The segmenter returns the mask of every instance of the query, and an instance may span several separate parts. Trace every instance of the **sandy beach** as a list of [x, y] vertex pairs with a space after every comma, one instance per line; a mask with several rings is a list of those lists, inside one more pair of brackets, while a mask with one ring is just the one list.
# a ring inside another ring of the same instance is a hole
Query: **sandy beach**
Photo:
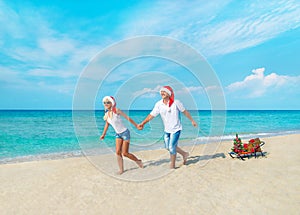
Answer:
[[228, 154], [233, 142], [223, 142], [219, 145], [217, 150], [208, 154], [204, 144], [193, 147], [182, 147], [190, 152], [190, 157], [186, 166], [182, 166], [180, 156], [177, 162], [177, 170], [168, 170], [168, 155], [165, 150], [146, 151], [135, 153], [145, 161], [145, 169], [140, 169], [132, 162], [126, 160], [125, 164], [126, 172], [120, 176], [116, 176], [117, 166], [114, 155], [98, 157], [78, 157], [55, 160], [46, 160], [7, 164], [0, 165], [0, 208], [1, 214], [242, 214], [299, 214], [300, 206], [300, 158], [299, 154], [300, 146], [300, 134], [263, 138], [261, 139], [267, 143], [263, 146], [263, 151], [268, 152], [266, 157], [253, 158], [243, 161], [231, 158]]

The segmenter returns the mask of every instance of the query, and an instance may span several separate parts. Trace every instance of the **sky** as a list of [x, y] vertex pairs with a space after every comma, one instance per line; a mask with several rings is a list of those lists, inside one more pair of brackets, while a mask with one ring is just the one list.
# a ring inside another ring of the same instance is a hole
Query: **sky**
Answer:
[[[81, 95], [84, 103], [84, 97], [92, 97], [94, 109], [102, 109], [101, 98], [106, 95], [115, 96], [121, 108], [128, 95], [131, 109], [151, 109], [159, 97], [158, 92], [161, 86], [170, 85], [174, 88], [176, 98], [184, 100], [188, 98], [187, 107], [193, 109], [212, 109], [213, 100], [219, 100], [209, 91], [218, 88], [225, 100], [225, 109], [244, 110], [300, 110], [300, 36], [300, 0], [246, 1], [233, 0], [195, 1], [182, 0], [172, 1], [159, 0], [149, 1], [128, 0], [124, 1], [102, 1], [14, 0], [0, 0], [0, 109], [72, 109], [79, 80], [97, 57], [106, 50], [125, 40], [151, 35], [177, 41], [193, 49], [203, 57], [219, 81], [216, 85], [205, 86], [204, 80], [196, 80], [189, 69], [169, 59], [154, 57], [143, 57], [129, 60], [117, 66], [107, 75], [102, 77], [101, 69], [106, 62], [102, 61], [98, 68], [94, 68], [98, 79], [96, 92], [87, 92]], [[127, 55], [147, 44], [135, 44], [136, 47], [119, 48], [118, 57]], [[196, 71], [204, 77], [204, 71]], [[177, 55], [185, 55], [178, 50]], [[87, 81], [85, 86], [89, 88]]]

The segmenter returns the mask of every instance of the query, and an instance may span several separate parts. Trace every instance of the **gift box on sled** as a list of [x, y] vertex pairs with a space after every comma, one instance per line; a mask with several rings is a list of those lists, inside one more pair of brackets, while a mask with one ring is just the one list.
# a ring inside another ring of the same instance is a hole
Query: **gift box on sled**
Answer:
[[236, 138], [234, 139], [233, 146], [231, 149], [231, 152], [227, 153], [233, 158], [238, 158], [242, 160], [244, 160], [245, 157], [249, 158], [253, 156], [256, 158], [259, 156], [265, 156], [266, 153], [262, 151], [262, 147], [265, 143], [265, 142], [260, 140], [259, 138], [251, 139], [247, 142], [249, 143], [244, 143], [240, 140], [242, 139], [238, 137], [238, 134], [236, 134]]

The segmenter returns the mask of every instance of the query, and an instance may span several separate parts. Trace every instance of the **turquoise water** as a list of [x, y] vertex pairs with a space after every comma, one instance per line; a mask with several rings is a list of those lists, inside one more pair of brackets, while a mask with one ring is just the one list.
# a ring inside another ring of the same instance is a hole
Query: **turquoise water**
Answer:
[[[86, 147], [92, 150], [95, 147], [114, 147], [114, 130], [110, 128], [104, 141], [98, 140], [104, 126], [103, 115], [103, 111], [82, 111], [75, 119], [80, 121], [80, 127], [75, 134], [72, 111], [64, 111], [2, 110], [0, 113], [0, 161], [1, 163], [34, 159], [40, 159], [67, 156], [80, 156], [82, 147]], [[181, 136], [181, 141], [191, 142], [199, 144], [208, 142], [208, 136], [222, 136], [223, 139], [232, 139], [237, 132], [244, 138], [272, 136], [284, 134], [296, 133], [300, 133], [300, 111], [228, 111], [224, 112], [198, 111], [191, 111], [192, 115], [199, 124], [200, 129], [192, 127], [191, 122], [182, 116], [183, 128]], [[131, 132], [132, 137], [131, 144], [134, 149], [148, 150], [163, 147], [162, 135], [164, 130], [159, 116], [150, 123], [146, 125], [143, 131], [138, 130], [124, 120]], [[149, 113], [149, 111], [127, 111], [126, 113], [138, 123], [142, 121]], [[222, 123], [218, 124], [223, 119], [217, 119], [225, 115], [226, 125], [223, 133], [213, 133], [211, 129], [214, 127], [222, 126]], [[95, 127], [87, 116], [92, 114], [95, 118]], [[212, 123], [212, 115], [215, 114], [217, 120]]]

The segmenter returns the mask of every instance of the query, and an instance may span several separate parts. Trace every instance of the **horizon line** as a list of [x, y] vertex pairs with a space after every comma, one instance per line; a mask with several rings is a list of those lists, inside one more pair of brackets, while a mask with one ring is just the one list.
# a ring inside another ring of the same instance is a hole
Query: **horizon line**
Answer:
[[[300, 109], [218, 109], [214, 110], [210, 109], [187, 109], [185, 110], [192, 111], [300, 111]], [[0, 111], [104, 111], [104, 109], [20, 109], [1, 109], [0, 107]], [[122, 109], [120, 110], [129, 111], [151, 111], [152, 109]]]

